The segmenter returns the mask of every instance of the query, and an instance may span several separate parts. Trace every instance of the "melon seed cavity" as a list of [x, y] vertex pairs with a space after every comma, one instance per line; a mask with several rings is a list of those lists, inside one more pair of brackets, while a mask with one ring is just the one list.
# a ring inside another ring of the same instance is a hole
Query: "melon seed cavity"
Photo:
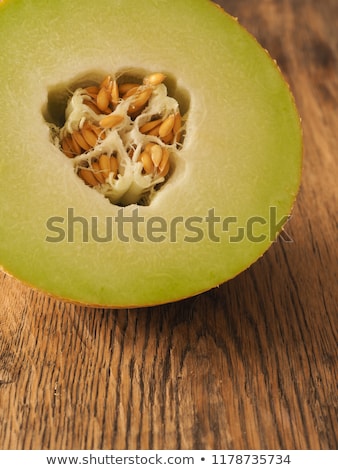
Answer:
[[145, 76], [141, 83], [137, 79], [125, 82], [122, 76], [118, 79], [107, 75], [101, 83], [77, 88], [70, 97], [65, 110], [64, 123], [61, 127], [53, 123], [49, 123], [52, 141], [72, 163], [76, 174], [87, 185], [101, 193], [114, 204], [124, 205], [133, 204], [149, 204], [152, 196], [165, 182], [171, 173], [174, 161], [183, 145], [184, 124], [177, 100], [169, 96], [164, 82], [166, 78], [164, 74], [157, 72]]

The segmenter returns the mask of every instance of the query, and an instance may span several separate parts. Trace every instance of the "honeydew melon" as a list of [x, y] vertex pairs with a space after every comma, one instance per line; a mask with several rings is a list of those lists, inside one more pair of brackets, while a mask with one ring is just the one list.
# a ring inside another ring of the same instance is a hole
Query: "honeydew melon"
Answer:
[[[195, 295], [231, 279], [254, 263], [273, 243], [290, 213], [300, 184], [302, 144], [300, 122], [293, 98], [276, 64], [251, 35], [233, 18], [208, 0], [96, 0], [6, 0], [0, 3], [0, 33], [1, 55], [0, 84], [0, 166], [1, 182], [0, 205], [0, 264], [4, 270], [26, 283], [53, 296], [82, 304], [122, 308], [161, 304]], [[80, 87], [94, 85], [108, 76], [142, 81], [154, 73], [163, 73], [165, 91], [178, 105], [184, 121], [184, 139], [172, 151], [169, 175], [155, 187], [146, 203], [137, 200], [113, 201], [84, 182], [74, 170], [74, 166], [51, 137], [51, 120], [55, 124], [66, 110], [68, 96]]]

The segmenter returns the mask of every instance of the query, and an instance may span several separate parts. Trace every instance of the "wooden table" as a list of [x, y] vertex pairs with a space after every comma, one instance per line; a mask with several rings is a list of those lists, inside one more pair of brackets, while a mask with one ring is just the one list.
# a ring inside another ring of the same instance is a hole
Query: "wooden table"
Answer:
[[337, 242], [336, 234], [337, 184], [338, 77], [337, 72], [338, 40], [338, 0], [225, 0], [219, 3], [251, 31], [278, 62], [293, 91], [303, 121], [304, 133], [304, 166], [302, 188], [286, 230], [293, 243], [279, 239], [262, 259], [241, 275], [218, 288], [191, 299], [158, 307], [133, 310], [109, 310], [81, 307], [55, 300], [32, 290], [4, 274], [0, 274], [0, 446], [7, 449], [336, 449], [338, 441], [337, 344]]

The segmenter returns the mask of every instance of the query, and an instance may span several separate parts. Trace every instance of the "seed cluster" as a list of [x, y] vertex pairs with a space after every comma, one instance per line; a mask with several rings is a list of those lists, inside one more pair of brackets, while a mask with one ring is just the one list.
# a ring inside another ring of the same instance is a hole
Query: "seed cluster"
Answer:
[[[170, 163], [182, 146], [183, 122], [178, 103], [174, 98], [167, 96], [167, 90], [163, 82], [166, 78], [164, 74], [156, 72], [144, 77], [141, 83], [131, 81], [119, 83], [117, 79], [108, 76], [99, 84], [76, 89], [70, 98], [65, 113], [65, 125], [61, 128], [53, 129], [55, 142], [66, 156], [73, 161], [76, 173], [86, 184], [98, 190], [115, 203], [127, 200], [130, 203], [138, 202], [145, 194], [164, 181], [170, 170]], [[124, 197], [127, 192], [130, 196]]]

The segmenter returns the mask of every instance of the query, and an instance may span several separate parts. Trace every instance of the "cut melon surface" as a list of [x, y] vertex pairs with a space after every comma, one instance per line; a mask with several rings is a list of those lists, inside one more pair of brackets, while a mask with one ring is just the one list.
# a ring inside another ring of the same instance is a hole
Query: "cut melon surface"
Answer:
[[[7, 0], [0, 4], [0, 37], [1, 51], [0, 88], [1, 105], [0, 114], [0, 264], [5, 271], [34, 287], [59, 298], [84, 304], [122, 308], [161, 304], [195, 295], [233, 278], [257, 260], [273, 243], [290, 213], [300, 184], [302, 144], [300, 121], [292, 96], [276, 64], [249, 33], [234, 19], [208, 0], [99, 0], [95, 1]], [[148, 205], [130, 204], [123, 207], [115, 204], [87, 185], [77, 176], [70, 161], [51, 141], [46, 115], [52, 99], [55, 108], [59, 95], [61, 106], [68, 89], [76, 83], [102, 79], [107, 75], [142, 77], [154, 72], [165, 73], [168, 93], [178, 101], [185, 119], [185, 135], [182, 147], [173, 161], [169, 178], [155, 193]]]

